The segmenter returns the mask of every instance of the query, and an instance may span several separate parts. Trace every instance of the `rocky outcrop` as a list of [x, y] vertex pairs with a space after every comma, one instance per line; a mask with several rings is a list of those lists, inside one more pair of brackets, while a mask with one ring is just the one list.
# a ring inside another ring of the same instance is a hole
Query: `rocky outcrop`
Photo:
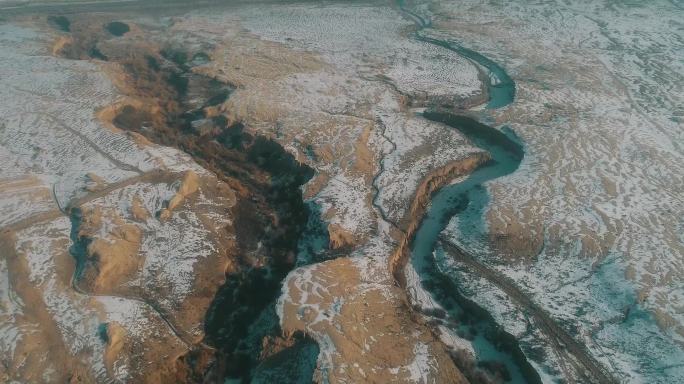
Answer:
[[187, 197], [197, 191], [199, 187], [199, 177], [194, 171], [186, 171], [180, 183], [180, 185], [176, 193], [167, 204], [169, 205], [160, 212], [160, 220], [167, 220], [171, 215], [172, 211], [182, 204]]
[[396, 280], [403, 285], [405, 279], [403, 273], [403, 268], [408, 259], [410, 250], [409, 247], [413, 237], [420, 224], [430, 200], [431, 195], [442, 187], [458, 177], [468, 175], [478, 167], [486, 163], [490, 158], [488, 154], [484, 153], [477, 153], [465, 159], [451, 163], [446, 166], [436, 170], [427, 175], [416, 190], [416, 193], [405, 220], [402, 226], [403, 234], [399, 244], [389, 259], [389, 269]]
[[106, 238], [96, 238], [87, 246], [88, 258], [93, 261], [92, 267], [85, 270], [81, 280], [94, 292], [106, 291], [123, 284], [132, 278], [134, 273], [138, 271], [140, 260], [138, 256], [143, 231], [137, 226], [132, 224], [124, 224], [113, 228]]
[[117, 361], [120, 357], [126, 341], [125, 339], [127, 336], [125, 328], [116, 322], [112, 322], [107, 324], [103, 335], [106, 340], [106, 346], [104, 354], [104, 359], [105, 365], [110, 376], [116, 377], [116, 365]]
[[142, 222], [146, 221], [150, 217], [150, 213], [147, 210], [143, 205], [142, 201], [139, 195], [136, 194], [133, 198], [131, 202], [131, 214], [134, 220]]
[[346, 230], [342, 227], [336, 224], [329, 224], [328, 227], [329, 238], [330, 238], [329, 244], [329, 248], [333, 250], [348, 247], [354, 247], [355, 241], [353, 234]]
[[303, 332], [315, 339], [320, 347], [317, 370], [313, 380], [320, 382], [340, 383], [349, 382], [388, 382], [411, 383], [422, 378], [428, 382], [447, 383], [466, 383], [466, 380], [453, 363], [441, 343], [437, 341], [427, 327], [413, 321], [403, 299], [403, 291], [396, 286], [381, 260], [368, 256], [361, 258], [340, 258], [296, 270], [289, 275], [278, 305], [282, 328], [285, 333]]

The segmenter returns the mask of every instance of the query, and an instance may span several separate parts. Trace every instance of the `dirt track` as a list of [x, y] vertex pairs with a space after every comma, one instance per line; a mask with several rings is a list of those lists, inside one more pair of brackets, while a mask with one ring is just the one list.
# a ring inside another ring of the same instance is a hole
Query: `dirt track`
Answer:
[[493, 284], [504, 292], [532, 318], [535, 324], [548, 338], [551, 344], [561, 359], [571, 363], [583, 382], [607, 384], [616, 382], [600, 363], [589, 354], [586, 349], [564, 330], [539, 306], [508, 277], [488, 267], [456, 246], [443, 239], [439, 243], [443, 248], [453, 259], [469, 268], [474, 273]]
[[98, 198], [103, 197], [115, 190], [120, 189], [138, 182], [149, 181], [163, 182], [161, 181], [171, 182], [181, 177], [181, 175], [177, 175], [159, 170], [152, 170], [131, 178], [126, 179], [118, 182], [112, 183], [101, 189], [69, 202], [63, 209], [57, 208], [30, 216], [0, 228], [0, 233], [22, 230], [36, 224], [52, 220], [64, 215], [70, 209], [80, 206]]
[[[19, 231], [44, 222], [54, 220], [68, 213], [70, 209], [76, 208], [96, 199], [105, 196], [114, 191], [136, 183], [145, 181], [150, 182], [172, 182], [182, 176], [180, 175], [158, 170], [152, 170], [131, 178], [109, 184], [104, 188], [77, 199], [70, 201], [64, 209], [54, 209], [34, 215], [28, 217], [8, 225], [0, 229], [0, 235], [11, 236], [12, 233]], [[71, 284], [73, 289], [80, 294], [92, 297], [119, 297], [124, 299], [137, 301], [151, 308], [153, 312], [157, 313], [161, 320], [165, 322], [173, 334], [189, 348], [196, 343], [189, 334], [180, 331], [165, 313], [155, 305], [147, 300], [141, 298], [112, 295], [99, 295], [84, 291], [80, 288], [72, 278]], [[199, 343], [206, 348], [211, 348], [203, 343]]]

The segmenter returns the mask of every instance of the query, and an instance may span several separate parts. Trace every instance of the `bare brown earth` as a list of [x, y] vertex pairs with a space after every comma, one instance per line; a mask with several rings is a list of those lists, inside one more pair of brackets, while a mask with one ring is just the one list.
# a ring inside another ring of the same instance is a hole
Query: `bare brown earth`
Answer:
[[[391, 277], [386, 273], [364, 277], [364, 266], [357, 264], [358, 259], [340, 258], [315, 265], [311, 271], [295, 273], [295, 277], [288, 279], [287, 291], [291, 300], [284, 304], [282, 322], [284, 332], [302, 331], [327, 335], [328, 341], [322, 346], [323, 354], [330, 353], [330, 349], [335, 351], [335, 355], [323, 357], [328, 365], [319, 368], [319, 374], [323, 374], [331, 382], [358, 382], [379, 383], [394, 382], [409, 383], [417, 380], [416, 374], [438, 383], [468, 383], [465, 378], [452, 362], [448, 353], [427, 327], [415, 322], [401, 297], [403, 290], [392, 284]], [[318, 382], [324, 377], [313, 377]]]
[[[32, 216], [3, 228], [1, 233], [2, 241], [1, 248], [8, 264], [11, 288], [21, 302], [32, 304], [24, 307], [22, 317], [16, 321], [19, 325], [32, 327], [39, 331], [30, 334], [30, 339], [23, 339], [18, 348], [26, 355], [15, 355], [14, 363], [23, 361], [20, 365], [8, 367], [8, 377], [19, 377], [34, 382], [96, 382], [89, 368], [86, 356], [70, 352], [44, 298], [44, 284], [39, 284], [29, 276], [27, 261], [29, 249], [17, 248], [15, 234], [27, 230], [38, 230], [64, 214], [60, 209]], [[137, 253], [142, 233], [139, 228], [118, 218], [119, 224], [111, 234], [113, 238], [103, 240], [88, 232], [101, 224], [102, 212], [91, 202], [108, 194], [144, 180], [170, 181], [180, 177], [169, 173], [155, 171], [107, 186], [69, 203], [68, 211], [81, 208], [88, 213], [82, 236], [93, 235], [93, 240], [88, 248], [89, 255], [97, 260], [92, 269], [87, 269], [85, 279], [86, 291], [76, 286], [72, 279], [74, 272], [74, 259], [69, 253], [68, 238], [62, 237], [52, 241], [47, 232], [45, 241], [51, 244], [50, 248], [60, 281], [52, 285], [68, 296], [110, 294], [150, 304], [150, 299], [139, 298], [137, 294], [121, 289], [126, 279], [136, 269], [130, 265], [142, 262]], [[210, 296], [197, 303], [188, 300], [172, 314], [150, 312], [149, 319], [158, 329], [156, 338], [144, 341], [133, 339], [116, 323], [110, 323], [107, 328], [107, 344], [104, 357], [107, 369], [111, 371], [113, 363], [125, 356], [129, 363], [135, 379], [144, 382], [167, 382], [174, 373], [171, 369], [175, 364], [175, 359], [186, 350], [184, 344], [197, 342], [179, 333], [178, 328], [172, 324], [179, 319], [195, 324], [202, 319], [197, 309], [206, 307], [211, 300]], [[220, 268], [215, 265], [208, 268], [216, 277], [206, 270], [202, 277], [205, 284], [220, 284], [224, 278]], [[47, 371], [53, 371], [49, 376], [43, 375]], [[48, 356], [49, 366], [44, 365]], [[75, 292], [69, 292], [73, 285]]]
[[[116, 294], [128, 297], [138, 297], [158, 310], [169, 326], [191, 349], [180, 356], [168, 374], [183, 382], [201, 381], [203, 376], [221, 377], [224, 365], [216, 360], [231, 360], [230, 351], [217, 350], [216, 354], [198, 339], [187, 338], [187, 331], [203, 321], [218, 289], [224, 281], [244, 270], [276, 263], [291, 267], [294, 260], [293, 250], [304, 210], [296, 204], [291, 203], [271, 194], [271, 176], [279, 172], [289, 172], [287, 165], [262, 162], [270, 156], [283, 156], [278, 145], [247, 132], [238, 121], [230, 122], [211, 105], [203, 105], [191, 112], [196, 115], [188, 118], [186, 111], [193, 108], [185, 98], [186, 93], [193, 92], [192, 97], [213, 98], [211, 94], [202, 96], [201, 92], [217, 82], [209, 77], [191, 72], [183, 61], [188, 53], [137, 38], [141, 30], [131, 26], [131, 40], [117, 43], [110, 48], [100, 26], [107, 18], [98, 16], [77, 21], [72, 29], [70, 42], [58, 41], [58, 54], [74, 59], [97, 58], [126, 98], [114, 105], [99, 112], [98, 116], [110, 129], [126, 131], [140, 136], [142, 145], [149, 141], [181, 149], [192, 155], [199, 164], [215, 173], [228, 189], [212, 189], [194, 173], [186, 172], [176, 193], [157, 215], [162, 222], [201, 189], [203, 194], [224, 194], [235, 202], [231, 214], [234, 218], [234, 227], [212, 229], [218, 236], [221, 266], [212, 261], [203, 262], [195, 268], [196, 282], [192, 292], [181, 307], [168, 311], [155, 304], [157, 297], [164, 297], [171, 293], [162, 290], [142, 295], [127, 282], [138, 267], [136, 257], [140, 235], [135, 223], [123, 224], [115, 229], [107, 240], [95, 240], [88, 245], [89, 263], [79, 284], [86, 292]], [[84, 211], [87, 225], [82, 229], [82, 236], [90, 238], [88, 224], [98, 228], [98, 211]], [[154, 213], [146, 212], [133, 201], [135, 220], [142, 220]], [[196, 129], [189, 122], [203, 115], [209, 119], [206, 128]], [[113, 342], [107, 354], [127, 353], [121, 342]], [[300, 184], [308, 171], [300, 167], [293, 181]], [[261, 256], [247, 256], [262, 242]], [[267, 232], [268, 227], [279, 228], [273, 232]], [[211, 220], [207, 220], [204, 227], [211, 227]], [[116, 216], [107, 220], [117, 222]], [[150, 383], [150, 376], [142, 380]]]
[[45, 305], [40, 289], [32, 284], [29, 275], [27, 261], [15, 251], [15, 237], [14, 233], [6, 231], [0, 235], [0, 248], [8, 264], [9, 285], [19, 295], [19, 299], [32, 305], [25, 307], [19, 322], [36, 330], [30, 336], [30, 340], [26, 340], [19, 345], [19, 350], [14, 352], [23, 357], [21, 362], [8, 366], [7, 363], [0, 365], [0, 379], [8, 379], [14, 376], [20, 376], [29, 381], [38, 382], [43, 381], [42, 373], [46, 367], [43, 359], [47, 356], [51, 357], [47, 362], [48, 366], [58, 372], [57, 382], [93, 382], [87, 363], [68, 353], [59, 331]]
[[[110, 232], [107, 238], [94, 238], [87, 248], [88, 257], [92, 260], [97, 260], [96, 268], [88, 268], [82, 277], [81, 287], [85, 286], [88, 291], [97, 292], [107, 291], [109, 287], [118, 287], [127, 283], [134, 277], [134, 273], [139, 269], [141, 260], [137, 257], [140, 250], [140, 245], [142, 238], [142, 230], [134, 224], [125, 223], [121, 217], [114, 216], [106, 219], [113, 221], [116, 225]], [[102, 213], [98, 206], [83, 209], [84, 220], [79, 231], [79, 236], [86, 236], [95, 237], [95, 231], [99, 230], [102, 218]]]
[[403, 286], [405, 285], [404, 268], [410, 256], [410, 244], [416, 231], [419, 227], [431, 198], [432, 194], [453, 180], [458, 177], [467, 175], [486, 162], [490, 159], [489, 155], [481, 152], [461, 161], [454, 162], [440, 169], [435, 170], [425, 177], [418, 188], [407, 215], [402, 224], [403, 234], [398, 246], [389, 259], [389, 269], [396, 280]]
[[[309, 54], [289, 51], [266, 41], [255, 43], [274, 56], [265, 61], [257, 56], [250, 62], [252, 47], [239, 39], [232, 48], [251, 64], [224, 74], [190, 69], [163, 41], [147, 40], [143, 28], [130, 23], [131, 32], [113, 42], [101, 26], [112, 18], [104, 14], [74, 19], [69, 36], [59, 36], [52, 50], [56, 55], [76, 60], [96, 60], [124, 95], [119, 102], [99, 111], [98, 116], [107, 127], [127, 133], [143, 146], [155, 143], [182, 149], [221, 181], [189, 173], [149, 172], [128, 180], [107, 185], [95, 182], [91, 193], [56, 210], [31, 217], [2, 228], [2, 235], [10, 239], [14, 232], [82, 209], [84, 222], [78, 233], [79, 238], [92, 240], [87, 249], [88, 259], [82, 279], [73, 282], [74, 288], [85, 295], [112, 295], [143, 301], [155, 312], [167, 334], [155, 343], [139, 344], [116, 322], [108, 324], [104, 360], [110, 375], [118, 358], [130, 359], [134, 382], [200, 382], [222, 378], [221, 360], [231, 359], [229, 351], [213, 351], [199, 335], [188, 332], [202, 322], [220, 286], [241, 272], [270, 265], [292, 269], [301, 216], [286, 209], [298, 209], [303, 196], [294, 194], [297, 202], [283, 201], [271, 194], [273, 176], [281, 170], [268, 167], [269, 154], [283, 149], [241, 122], [246, 118], [268, 122], [285, 113], [257, 100], [252, 104], [241, 104], [243, 111], [229, 101], [218, 105], [190, 106], [186, 96], [189, 88], [210, 89], [213, 80], [225, 85], [267, 89], [268, 77], [319, 69], [324, 65]], [[330, 368], [331, 381], [414, 382], [415, 369], [439, 382], [467, 383], [445, 348], [425, 324], [411, 315], [402, 288], [395, 286], [392, 276], [402, 282], [401, 270], [407, 259], [407, 248], [433, 192], [456, 177], [465, 175], [489, 160], [485, 154], [478, 154], [429, 173], [420, 185], [398, 237], [399, 245], [381, 275], [369, 277], [353, 259], [342, 258], [317, 265], [319, 283], [329, 291], [319, 299], [302, 300], [309, 288], [290, 284], [292, 297], [302, 299], [301, 306], [286, 306], [282, 325], [285, 336], [310, 330], [330, 335], [340, 355], [333, 357], [334, 367], [318, 367], [319, 374]], [[195, 280], [191, 295], [175, 308], [163, 308], [157, 299], [171, 295], [163, 286], [148, 292], [132, 284], [142, 261], [137, 257], [144, 235], [140, 225], [154, 216], [164, 220], [185, 210], [200, 211], [198, 193], [227, 199], [226, 213], [234, 219], [232, 225], [216, 228], [207, 212], [202, 224], [211, 230], [221, 251], [195, 266]], [[177, 192], [160, 212], [147, 212], [137, 195], [132, 199], [130, 220], [100, 209], [91, 202], [127, 185], [150, 180], [168, 183], [178, 182]], [[373, 125], [367, 125], [351, 148], [349, 171], [369, 182], [376, 171], [374, 157], [368, 142]], [[329, 225], [330, 249], [351, 250], [361, 240], [341, 226]], [[65, 361], [56, 361], [56, 370], [66, 378], [78, 377], [85, 382], [92, 381], [85, 366], [80, 366], [63, 352]], [[293, 341], [289, 337], [264, 340], [263, 359], [273, 355]], [[334, 298], [344, 297], [346, 301], [334, 323], [316, 321], [317, 317], [335, 309]], [[326, 163], [335, 161], [343, 149], [317, 146], [314, 153]], [[210, 120], [201, 128], [191, 125], [188, 110]], [[329, 118], [320, 122], [323, 129], [333, 130], [337, 120]], [[114, 225], [103, 239], [100, 235], [103, 220]], [[35, 313], [36, 323], [49, 322], [44, 313]], [[343, 371], [335, 369], [351, 363], [359, 365]], [[31, 287], [19, 287], [20, 292], [31, 295]], [[59, 335], [45, 334], [40, 337], [50, 341]], [[265, 247], [255, 256], [252, 252], [262, 243]], [[324, 173], [317, 180], [324, 185], [328, 180]], [[316, 186], [312, 182], [307, 192], [315, 194]], [[309, 308], [302, 318], [299, 314], [301, 307]], [[55, 341], [56, 347], [64, 349], [64, 343]], [[428, 367], [419, 359], [430, 358]], [[297, 172], [309, 174], [305, 166]], [[164, 342], [172, 347], [163, 351]], [[73, 262], [65, 252], [65, 261]], [[271, 233], [265, 228], [279, 228]], [[21, 272], [21, 265], [11, 266]]]

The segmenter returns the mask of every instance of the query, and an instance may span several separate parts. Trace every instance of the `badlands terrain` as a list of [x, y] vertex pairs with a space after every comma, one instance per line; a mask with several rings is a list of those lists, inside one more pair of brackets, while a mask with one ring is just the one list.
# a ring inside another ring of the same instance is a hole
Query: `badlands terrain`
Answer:
[[0, 1], [0, 383], [389, 383], [684, 383], [684, 44], [684, 11], [680, 2], [486, 2], [466, 0], [364, 1]]

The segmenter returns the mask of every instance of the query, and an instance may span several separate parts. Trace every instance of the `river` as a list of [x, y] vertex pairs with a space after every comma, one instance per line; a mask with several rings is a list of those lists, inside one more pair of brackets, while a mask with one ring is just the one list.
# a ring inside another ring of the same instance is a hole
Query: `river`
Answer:
[[[484, 212], [490, 198], [484, 183], [516, 171], [524, 157], [523, 147], [513, 132], [508, 129], [499, 130], [481, 123], [470, 117], [456, 115], [450, 112], [436, 111], [429, 109], [421, 115], [426, 119], [443, 123], [457, 130], [469, 139], [471, 143], [490, 154], [491, 160], [460, 181], [442, 188], [432, 196], [430, 205], [412, 239], [410, 263], [419, 277], [421, 287], [445, 312], [438, 321], [452, 332], [469, 340], [479, 367], [489, 367], [496, 365], [507, 383], [541, 383], [539, 375], [527, 360], [514, 337], [504, 331], [486, 311], [460, 293], [456, 283], [438, 269], [434, 254], [444, 252], [437, 247], [439, 236], [454, 216], [462, 215], [461, 225], [475, 228], [473, 232], [484, 233]], [[515, 83], [501, 66], [481, 54], [456, 43], [431, 37], [423, 32], [432, 27], [429, 20], [406, 9], [400, 1], [401, 10], [415, 21], [418, 28], [414, 36], [418, 40], [453, 51], [470, 61], [484, 71], [490, 80], [487, 86], [487, 109], [503, 108], [513, 102], [515, 97]], [[503, 364], [505, 369], [499, 367]]]

